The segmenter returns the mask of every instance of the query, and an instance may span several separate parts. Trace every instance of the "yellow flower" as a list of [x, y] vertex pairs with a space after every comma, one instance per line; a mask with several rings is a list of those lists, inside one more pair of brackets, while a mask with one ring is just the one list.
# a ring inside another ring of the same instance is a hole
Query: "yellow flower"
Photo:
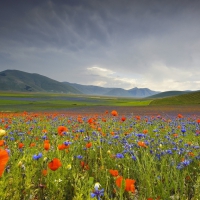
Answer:
[[68, 164], [66, 168], [69, 170], [71, 169], [71, 164]]
[[0, 129], [0, 137], [5, 135], [6, 133], [6, 131], [2, 129]]
[[47, 159], [47, 157], [44, 157], [43, 161], [45, 162]]
[[23, 163], [21, 162], [23, 161], [19, 161], [18, 166], [21, 167]]
[[112, 152], [109, 150], [106, 152], [109, 154]]

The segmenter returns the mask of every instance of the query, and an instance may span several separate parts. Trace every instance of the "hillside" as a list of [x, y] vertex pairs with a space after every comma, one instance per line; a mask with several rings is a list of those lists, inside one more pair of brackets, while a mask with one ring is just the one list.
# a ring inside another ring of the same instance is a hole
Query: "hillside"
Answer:
[[84, 94], [91, 95], [103, 95], [113, 89], [111, 88], [106, 88], [98, 86], [90, 85], [83, 85], [75, 83], [62, 82], [65, 84], [69, 84], [75, 88], [80, 91]]
[[176, 96], [189, 93], [192, 91], [165, 91], [167, 92], [163, 92], [147, 97], [150, 98], [154, 99], [155, 97], [155, 99], [158, 98], [162, 98], [167, 97]]
[[195, 91], [197, 92], [191, 92], [189, 93], [176, 96], [163, 98], [160, 99], [156, 99], [151, 102], [150, 105], [185, 105], [200, 104], [200, 91]]
[[74, 88], [70, 85], [65, 85], [62, 83], [49, 78], [38, 74], [33, 74], [24, 72], [17, 70], [7, 70], [0, 72], [0, 90], [3, 91], [11, 91], [32, 92], [44, 92], [63, 93], [67, 93], [80, 94], [81, 92]]
[[160, 92], [149, 90], [151, 89], [145, 88], [139, 88], [135, 87], [135, 88], [128, 90], [129, 94], [133, 95], [131, 96], [141, 97], [141, 98], [150, 96], [160, 93]]
[[75, 88], [80, 91], [84, 94], [93, 95], [113, 96], [123, 97], [127, 97], [142, 98], [150, 96], [156, 94], [160, 93], [159, 92], [150, 90], [151, 89], [145, 88], [138, 88], [136, 87], [129, 90], [127, 90], [120, 88], [107, 88], [98, 86], [88, 85], [83, 85], [75, 83], [62, 82], [65, 84], [69, 84]]

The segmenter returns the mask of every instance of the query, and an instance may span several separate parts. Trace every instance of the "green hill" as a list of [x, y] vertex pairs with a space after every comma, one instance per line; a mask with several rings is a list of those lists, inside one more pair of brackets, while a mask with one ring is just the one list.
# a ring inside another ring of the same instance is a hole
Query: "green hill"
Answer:
[[6, 70], [1, 72], [0, 73], [0, 90], [3, 91], [11, 91], [32, 92], [44, 92], [61, 93], [65, 93], [80, 94], [81, 92], [70, 85], [65, 84], [65, 85], [62, 83], [49, 78], [38, 74], [32, 73], [34, 74], [24, 72], [17, 70]]
[[189, 93], [192, 91], [167, 91], [165, 92], [161, 92], [161, 93], [146, 97], [148, 98], [152, 98], [152, 99], [168, 97], [176, 96]]
[[197, 92], [192, 92], [185, 94], [180, 95], [171, 97], [167, 97], [159, 99], [156, 99], [151, 102], [150, 105], [187, 105], [200, 104], [200, 91], [195, 91]]

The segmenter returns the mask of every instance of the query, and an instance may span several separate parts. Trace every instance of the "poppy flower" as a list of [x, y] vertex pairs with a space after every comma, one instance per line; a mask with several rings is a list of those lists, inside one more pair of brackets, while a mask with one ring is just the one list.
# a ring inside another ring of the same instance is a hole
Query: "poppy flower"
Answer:
[[42, 175], [45, 176], [47, 175], [47, 170], [45, 169], [42, 170]]
[[140, 116], [136, 116], [136, 120], [140, 120], [142, 118]]
[[7, 163], [9, 159], [9, 156], [7, 151], [5, 150], [0, 150], [0, 177], [1, 177], [3, 173]]
[[83, 169], [88, 170], [89, 169], [89, 165], [87, 164], [83, 161], [82, 160], [80, 164]]
[[92, 143], [90, 142], [86, 144], [86, 148], [90, 148], [92, 145]]
[[121, 119], [122, 123], [123, 122], [127, 119], [126, 118], [124, 115]]
[[18, 146], [19, 150], [20, 149], [24, 147], [24, 144], [23, 143], [19, 143]]
[[120, 188], [122, 184], [122, 181], [125, 181], [125, 189], [127, 191], [129, 191], [133, 193], [135, 192], [135, 187], [134, 183], [135, 185], [135, 180], [131, 179], [128, 179], [124, 180], [122, 176], [119, 176], [116, 180], [116, 185]]
[[135, 185], [135, 180], [131, 179], [126, 179], [125, 182], [125, 190], [128, 191], [132, 192], [133, 194], [135, 191], [135, 187], [134, 183]]
[[119, 175], [118, 170], [114, 170], [110, 169], [109, 171], [112, 176], [117, 177]]
[[196, 123], [197, 122], [199, 125], [200, 123], [200, 119], [197, 119]]
[[49, 150], [50, 149], [50, 145], [48, 140], [45, 140], [44, 143], [44, 148], [45, 150]]
[[138, 145], [141, 147], [147, 148], [147, 145], [142, 141], [138, 141]]
[[63, 126], [59, 126], [58, 129], [58, 134], [61, 136], [65, 134], [63, 133], [68, 131], [67, 127]]
[[143, 132], [145, 134], [149, 133], [148, 132], [148, 130], [144, 129]]
[[63, 150], [67, 148], [68, 147], [64, 144], [58, 144], [58, 148], [59, 150]]
[[120, 188], [122, 184], [123, 178], [124, 177], [120, 176], [115, 180], [117, 181], [115, 181], [117, 186]]
[[0, 146], [4, 146], [5, 142], [4, 140], [0, 140]]
[[118, 116], [118, 115], [117, 111], [114, 110], [111, 112], [112, 116]]
[[89, 124], [92, 124], [94, 121], [93, 117], [92, 119], [91, 117], [88, 121]]
[[179, 120], [181, 118], [183, 118], [183, 115], [179, 114], [178, 115]]
[[33, 147], [37, 145], [35, 143], [31, 143], [30, 146], [31, 147]]
[[58, 158], [54, 158], [51, 162], [48, 163], [48, 167], [53, 171], [57, 170], [58, 168], [62, 166], [62, 164]]

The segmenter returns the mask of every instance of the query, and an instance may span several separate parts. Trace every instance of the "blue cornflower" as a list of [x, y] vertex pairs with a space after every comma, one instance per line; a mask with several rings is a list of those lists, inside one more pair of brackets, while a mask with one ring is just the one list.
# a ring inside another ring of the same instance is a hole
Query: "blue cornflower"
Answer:
[[189, 165], [191, 161], [189, 160], [185, 160], [180, 163], [184, 166], [188, 166]]
[[136, 157], [133, 155], [131, 158], [135, 161], [136, 161]]
[[77, 156], [78, 159], [82, 159], [84, 157], [80, 155]]
[[182, 133], [185, 133], [186, 131], [187, 130], [183, 127], [181, 130]]
[[170, 150], [166, 150], [167, 155], [168, 154], [172, 154], [172, 150], [168, 149]]
[[100, 197], [104, 195], [104, 189], [99, 190], [100, 184], [98, 183], [96, 183], [94, 187], [95, 190], [90, 194], [91, 198], [92, 198], [96, 197], [98, 200], [102, 199]]
[[66, 141], [62, 144], [64, 144], [66, 146], [70, 145], [71, 143], [72, 145], [72, 142]]
[[40, 153], [37, 155], [38, 154], [33, 155], [32, 159], [33, 157], [33, 160], [40, 160], [38, 159], [42, 157], [42, 153]]
[[124, 155], [120, 153], [117, 153], [115, 157], [118, 158], [124, 158]]

